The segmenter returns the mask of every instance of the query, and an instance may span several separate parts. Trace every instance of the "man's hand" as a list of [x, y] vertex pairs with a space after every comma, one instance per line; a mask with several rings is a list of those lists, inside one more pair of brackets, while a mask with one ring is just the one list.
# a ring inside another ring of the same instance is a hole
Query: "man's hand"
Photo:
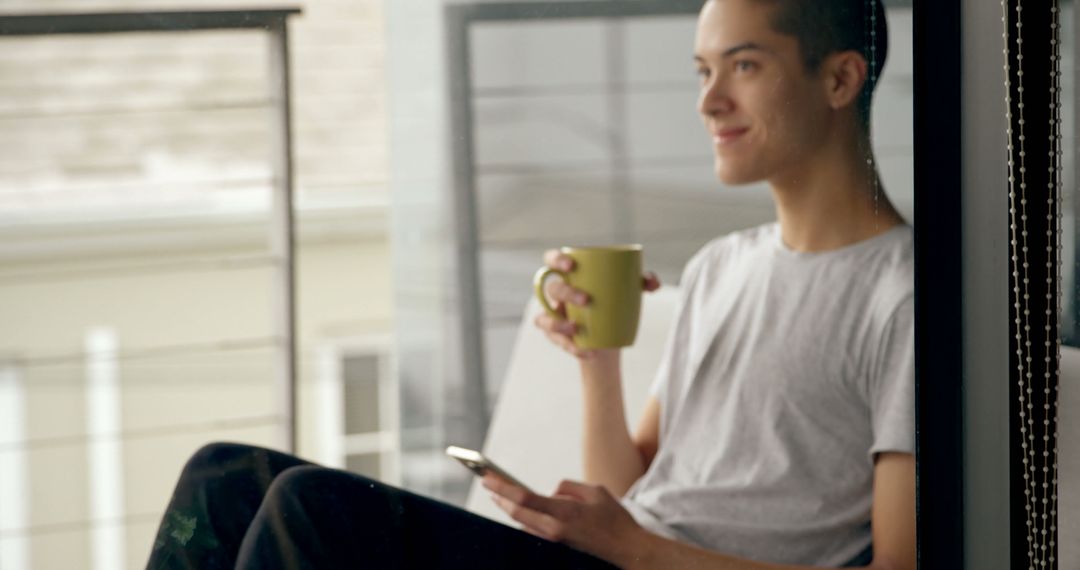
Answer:
[[[483, 481], [498, 505], [529, 532], [542, 538], [563, 543], [627, 569], [654, 569], [689, 568], [723, 570], [812, 570], [817, 567], [760, 562], [736, 557], [665, 538], [647, 531], [638, 525], [631, 516], [603, 487], [564, 481], [553, 497], [542, 497], [488, 474]], [[880, 453], [875, 464], [873, 523], [874, 561], [862, 570], [915, 570], [914, 456], [904, 453]]]
[[[576, 289], [558, 279], [552, 279], [544, 286], [545, 293], [552, 302], [553, 307], [561, 317], [557, 318], [544, 312], [537, 316], [534, 324], [543, 331], [551, 342], [579, 359], [590, 359], [601, 350], [586, 350], [576, 346], [572, 338], [578, 332], [578, 324], [567, 319], [566, 306], [572, 304], [584, 307], [591, 301], [587, 293]], [[544, 262], [546, 266], [568, 273], [574, 271], [575, 263], [571, 257], [555, 248], [544, 252]], [[650, 271], [642, 275], [642, 290], [650, 293], [660, 288], [661, 284], [656, 274]], [[608, 352], [619, 352], [615, 349]]]
[[490, 491], [496, 504], [512, 518], [523, 525], [525, 531], [551, 541], [564, 543], [574, 548], [611, 562], [625, 558], [634, 542], [633, 538], [646, 532], [604, 487], [563, 480], [553, 497], [543, 497], [490, 475], [483, 478], [483, 485]]

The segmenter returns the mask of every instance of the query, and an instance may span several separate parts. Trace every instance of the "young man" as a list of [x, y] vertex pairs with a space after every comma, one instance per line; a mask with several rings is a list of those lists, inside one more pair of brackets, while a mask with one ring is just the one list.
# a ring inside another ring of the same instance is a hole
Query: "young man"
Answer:
[[[584, 352], [572, 345], [573, 323], [543, 317], [537, 322], [555, 342], [580, 358], [586, 413], [586, 483], [564, 482], [552, 497], [537, 495], [489, 476], [484, 481], [498, 504], [524, 526], [524, 533], [446, 505], [348, 473], [312, 466], [294, 457], [252, 447], [220, 444], [201, 449], [185, 468], [161, 526], [149, 567], [246, 568], [633, 568], [786, 569], [846, 565], [881, 570], [915, 569], [912, 260], [910, 230], [878, 189], [868, 141], [869, 52], [884, 62], [884, 11], [877, 0], [709, 0], [700, 14], [695, 51], [701, 82], [700, 111], [713, 142], [717, 176], [729, 185], [767, 180], [775, 198], [779, 222], [715, 240], [695, 256], [683, 273], [681, 306], [643, 420], [633, 437], [625, 428], [617, 351]], [[584, 293], [554, 285], [549, 293], [561, 303], [588, 303]], [[874, 8], [881, 29], [864, 35], [865, 5]], [[571, 271], [570, 260], [551, 252], [546, 262]], [[877, 49], [863, 49], [866, 36], [877, 38]], [[644, 288], [656, 289], [656, 278], [648, 275]]]
[[[877, 1], [783, 0], [710, 0], [701, 12], [694, 49], [702, 86], [698, 108], [713, 143], [716, 176], [726, 184], [767, 181], [775, 200], [778, 222], [713, 240], [690, 261], [682, 277], [682, 302], [659, 374], [635, 435], [629, 435], [623, 414], [618, 351], [583, 351], [572, 345], [573, 323], [543, 315], [536, 322], [554, 342], [580, 358], [586, 415], [585, 476], [600, 487], [565, 486], [566, 499], [538, 497], [493, 479], [485, 483], [501, 497], [496, 501], [526, 528], [628, 567], [753, 569], [851, 565], [914, 570], [915, 564], [913, 257], [911, 229], [879, 190], [869, 142], [870, 60], [879, 73], [885, 57], [884, 11]], [[588, 303], [587, 295], [555, 281], [548, 292], [559, 303]], [[547, 264], [571, 271], [573, 261], [553, 250], [546, 255]], [[881, 44], [863, 51], [865, 37], [876, 38]], [[882, 29], [867, 30], [862, 23], [877, 20]], [[593, 523], [610, 520], [603, 532]], [[645, 288], [658, 286], [650, 276]]]

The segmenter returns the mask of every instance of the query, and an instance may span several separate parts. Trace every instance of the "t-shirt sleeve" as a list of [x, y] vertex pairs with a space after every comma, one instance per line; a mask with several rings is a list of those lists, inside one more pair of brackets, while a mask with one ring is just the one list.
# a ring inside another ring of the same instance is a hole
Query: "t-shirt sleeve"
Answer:
[[914, 299], [910, 295], [896, 306], [884, 328], [868, 393], [873, 433], [873, 443], [870, 450], [871, 458], [878, 453], [888, 451], [914, 453], [915, 436], [914, 335]]

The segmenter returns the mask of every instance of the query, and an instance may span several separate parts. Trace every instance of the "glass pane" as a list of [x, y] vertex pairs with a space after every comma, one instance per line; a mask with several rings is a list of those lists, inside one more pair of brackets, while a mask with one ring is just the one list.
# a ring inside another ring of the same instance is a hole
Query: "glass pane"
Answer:
[[[696, 108], [697, 80], [686, 71], [688, 53], [692, 53], [695, 21], [692, 16], [629, 19], [624, 23], [567, 20], [478, 24], [472, 34], [476, 154], [476, 185], [485, 326], [487, 383], [494, 397], [505, 374], [531, 279], [543, 251], [557, 238], [563, 244], [599, 244], [637, 242], [647, 244], [646, 263], [667, 283], [676, 283], [685, 264], [702, 245], [715, 237], [775, 220], [775, 207], [767, 185], [721, 186], [712, 171], [712, 154], [702, 142], [702, 125]], [[907, 220], [914, 220], [913, 195], [911, 9], [889, 9], [890, 39], [889, 61], [877, 87], [873, 119], [874, 146], [885, 190]]]
[[[643, 242], [647, 267], [674, 286], [692, 254], [713, 238], [776, 220], [776, 207], [768, 187], [762, 183], [743, 185], [717, 183], [713, 155], [696, 106], [700, 85], [693, 73], [695, 11], [644, 17], [614, 18], [577, 16], [572, 8], [539, 14], [500, 5], [487, 20], [483, 4], [472, 7], [473, 24], [463, 27], [464, 54], [449, 39], [450, 59], [435, 56], [444, 45], [415, 30], [433, 31], [441, 17], [433, 10], [418, 18], [418, 7], [396, 4], [389, 11], [390, 66], [411, 71], [390, 78], [392, 95], [401, 104], [392, 108], [394, 209], [405, 225], [394, 226], [399, 345], [403, 359], [400, 379], [410, 406], [405, 412], [404, 475], [407, 486], [477, 509], [466, 494], [468, 473], [438, 468], [442, 445], [482, 440], [474, 425], [477, 414], [499, 415], [555, 413], [543, 408], [505, 411], [509, 376], [523, 333], [534, 328], [531, 319], [522, 319], [543, 250], [562, 245]], [[906, 222], [914, 223], [912, 14], [909, 6], [889, 6], [889, 60], [878, 80], [872, 115], [872, 143], [883, 189]], [[416, 76], [449, 73], [449, 108], [439, 105], [443, 94]], [[477, 319], [482, 332], [479, 349], [469, 344]], [[449, 131], [432, 139], [431, 124]], [[550, 383], [577, 381], [572, 377], [551, 377]], [[450, 149], [440, 153], [439, 141], [450, 139]], [[499, 433], [487, 432], [488, 449]]]
[[1061, 305], [1062, 309], [1061, 332], [1063, 343], [1075, 347], [1080, 346], [1077, 311], [1080, 306], [1077, 302], [1079, 290], [1076, 279], [1077, 250], [1076, 246], [1077, 226], [1077, 208], [1075, 160], [1074, 151], [1076, 124], [1075, 105], [1074, 101], [1076, 48], [1074, 37], [1075, 17], [1074, 3], [1070, 1], [1061, 3], [1060, 30], [1061, 46], [1060, 50], [1061, 116], [1062, 153], [1061, 158], [1062, 201], [1061, 205], [1062, 221], [1061, 258], [1063, 262], [1061, 267], [1062, 291]]
[[1057, 415], [1058, 485], [1058, 562], [1060, 569], [1080, 566], [1080, 549], [1074, 541], [1064, 538], [1077, 535], [1080, 530], [1080, 455], [1076, 450], [1080, 448], [1080, 390], [1077, 382], [1080, 358], [1080, 285], [1077, 281], [1079, 260], [1077, 247], [1080, 228], [1077, 224], [1080, 201], [1077, 194], [1076, 159], [1076, 142], [1077, 124], [1076, 106], [1077, 18], [1076, 3], [1070, 0], [1060, 3], [1060, 31], [1061, 177], [1061, 284], [1061, 313], [1060, 318], [1062, 342], [1061, 373], [1058, 389]]
[[[276, 105], [282, 98], [272, 89], [273, 54], [266, 29], [170, 31], [184, 16], [153, 14], [149, 20], [166, 28], [157, 32], [0, 37], [0, 329], [0, 568], [144, 568], [178, 474], [193, 451], [212, 441], [231, 441], [283, 448], [281, 297], [282, 265], [272, 245]], [[381, 41], [373, 40], [382, 16], [373, 3], [323, 4], [305, 22], [291, 26], [293, 154], [296, 211], [299, 452], [312, 459], [343, 466], [344, 396], [340, 375], [331, 401], [323, 397], [319, 351], [324, 347], [383, 339], [391, 332], [390, 256], [385, 236], [387, 157], [383, 120]], [[158, 10], [177, 10], [175, 3], [148, 1], [136, 7], [117, 1], [11, 1], [0, 7], [0, 17], [44, 11], [62, 16], [51, 32], [80, 21], [87, 10], [117, 13], [107, 26]], [[210, 0], [191, 8], [215, 10], [239, 7]], [[382, 422], [394, 419], [370, 414], [363, 419]], [[393, 460], [381, 472], [394, 478]]]
[[34, 568], [144, 565], [164, 503], [187, 456], [204, 442], [223, 439], [273, 445], [280, 431], [280, 412], [274, 397], [276, 346], [269, 310], [273, 270], [265, 238], [269, 192], [266, 54], [254, 32], [189, 33], [182, 42], [170, 34], [3, 38], [0, 53], [0, 155], [0, 357], [6, 379], [5, 406], [20, 409], [21, 423], [6, 417], [1, 435], [6, 476], [4, 496], [22, 505], [4, 517], [1, 544]]
[[[643, 243], [647, 268], [674, 287], [692, 255], [715, 237], [776, 221], [775, 199], [766, 183], [720, 183], [714, 167], [718, 156], [697, 107], [702, 85], [694, 70], [697, 5], [645, 2], [657, 13], [626, 15], [630, 2], [556, 3], [546, 12], [524, 4], [477, 3], [472, 20], [457, 27], [466, 51], [453, 51], [453, 3], [427, 0], [299, 0], [303, 14], [288, 16], [288, 52], [275, 51], [274, 26], [197, 32], [167, 28], [153, 32], [0, 37], [0, 568], [143, 568], [174, 486], [191, 452], [222, 439], [284, 450], [293, 435], [300, 458], [375, 477], [476, 512], [473, 475], [443, 454], [449, 443], [481, 447], [505, 396], [518, 341], [534, 325], [522, 319], [543, 250], [562, 245]], [[872, 143], [883, 186], [907, 222], [912, 222], [912, 20], [909, 2], [889, 2], [890, 58], [876, 91]], [[0, 16], [39, 10], [72, 15], [56, 25], [87, 21], [76, 12], [106, 11], [112, 24], [156, 10], [176, 10], [175, 2], [96, 0], [6, 0]], [[272, 197], [291, 180], [295, 265], [275, 249], [284, 212]], [[199, 0], [189, 8], [249, 10], [247, 18], [261, 17], [254, 1]], [[289, 387], [285, 319], [294, 310], [296, 372]], [[290, 108], [289, 160], [281, 159], [281, 109]], [[288, 433], [286, 392], [297, 396], [298, 424]], [[272, 79], [288, 63], [292, 90], [278, 92]], [[559, 419], [564, 410], [536, 407], [513, 413]], [[287, 275], [295, 282], [295, 308], [280, 294]], [[581, 455], [575, 438], [566, 442], [566, 455]]]

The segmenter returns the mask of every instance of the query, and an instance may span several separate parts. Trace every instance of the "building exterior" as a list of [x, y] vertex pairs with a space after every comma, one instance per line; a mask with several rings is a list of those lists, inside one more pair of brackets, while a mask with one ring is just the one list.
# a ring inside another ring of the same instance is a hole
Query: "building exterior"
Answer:
[[[0, 568], [138, 568], [145, 565], [156, 526], [185, 457], [207, 441], [231, 439], [278, 447], [280, 418], [274, 367], [279, 340], [273, 331], [275, 262], [268, 245], [271, 109], [267, 36], [259, 31], [0, 38], [0, 320]], [[300, 385], [299, 450], [306, 458], [397, 479], [396, 438], [379, 431], [397, 420], [391, 388], [393, 302], [391, 292], [383, 77], [382, 2], [372, 0], [294, 2], [305, 12], [290, 23], [297, 225], [297, 323]], [[177, 9], [174, 2], [5, 1], [1, 14]], [[184, 9], [256, 8], [253, 2], [190, 2]], [[346, 413], [346, 399], [362, 402], [352, 406], [375, 424]], [[385, 413], [374, 416], [362, 404], [371, 400]]]

